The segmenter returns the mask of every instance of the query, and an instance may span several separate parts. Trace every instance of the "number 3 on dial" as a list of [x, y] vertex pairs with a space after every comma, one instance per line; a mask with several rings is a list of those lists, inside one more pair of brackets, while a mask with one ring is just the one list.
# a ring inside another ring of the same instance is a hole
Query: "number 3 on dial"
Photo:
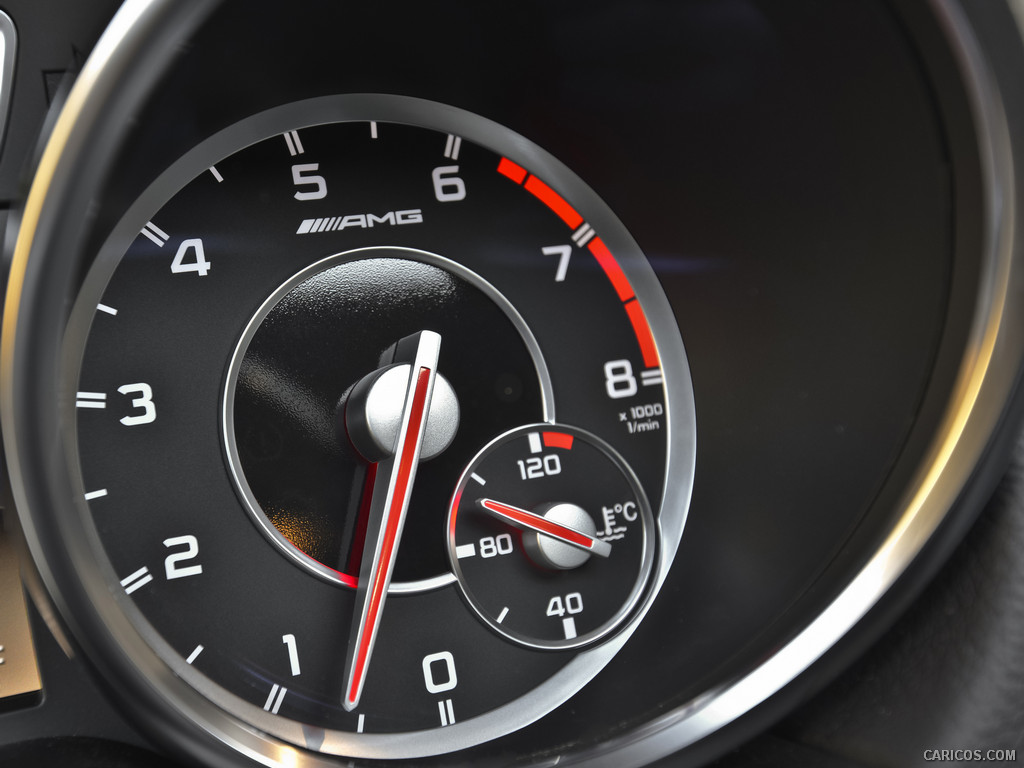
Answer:
[[139, 394], [139, 397], [133, 398], [131, 404], [134, 409], [143, 409], [141, 414], [126, 416], [119, 420], [124, 426], [135, 426], [154, 422], [156, 418], [156, 409], [153, 400], [152, 388], [146, 383], [140, 383], [124, 385], [118, 388], [119, 393], [125, 395]]

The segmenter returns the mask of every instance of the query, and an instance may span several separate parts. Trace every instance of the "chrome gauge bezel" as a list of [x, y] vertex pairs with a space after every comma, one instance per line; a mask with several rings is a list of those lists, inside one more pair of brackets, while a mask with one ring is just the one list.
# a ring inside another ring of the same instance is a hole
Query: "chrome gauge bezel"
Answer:
[[[566, 427], [551, 420], [543, 424], [524, 425], [496, 436], [477, 453], [467, 466], [459, 480], [447, 514], [448, 548], [449, 561], [464, 598], [479, 618], [494, 631], [514, 642], [537, 649], [562, 649], [582, 647], [592, 644], [615, 632], [623, 621], [631, 615], [647, 591], [647, 584], [656, 559], [659, 526], [656, 522], [640, 482], [629, 465], [612, 446], [586, 430]], [[509, 629], [487, 613], [474, 597], [457, 555], [456, 527], [452, 520], [457, 514], [458, 501], [482, 459], [496, 447], [509, 440], [544, 428], [568, 429], [606, 457], [628, 481], [635, 490], [640, 512], [643, 553], [637, 574], [628, 598], [614, 614], [596, 630], [571, 639], [540, 641]]]

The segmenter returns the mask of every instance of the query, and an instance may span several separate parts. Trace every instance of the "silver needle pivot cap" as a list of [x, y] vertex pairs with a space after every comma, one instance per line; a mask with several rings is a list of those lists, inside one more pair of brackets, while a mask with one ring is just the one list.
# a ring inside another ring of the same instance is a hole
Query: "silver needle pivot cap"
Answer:
[[[367, 461], [376, 462], [393, 455], [401, 424], [402, 410], [406, 395], [410, 374], [410, 364], [397, 364], [377, 370], [360, 380], [351, 391], [345, 409], [345, 423], [350, 440], [356, 449]], [[430, 459], [440, 454], [451, 444], [459, 427], [460, 413], [458, 399], [451, 385], [441, 374], [436, 375], [419, 460]]]

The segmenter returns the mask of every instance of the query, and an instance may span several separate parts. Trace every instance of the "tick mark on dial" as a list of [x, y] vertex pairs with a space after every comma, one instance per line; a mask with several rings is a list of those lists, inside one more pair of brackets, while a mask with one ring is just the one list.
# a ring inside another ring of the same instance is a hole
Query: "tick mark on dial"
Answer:
[[163, 247], [169, 239], [171, 237], [152, 222], [150, 221], [141, 229], [141, 234], [145, 236], [159, 247]]
[[278, 714], [284, 698], [288, 689], [274, 683], [263, 709], [273, 714]]
[[153, 577], [147, 567], [142, 567], [120, 581], [121, 586], [125, 588], [126, 594], [131, 594], [152, 581]]

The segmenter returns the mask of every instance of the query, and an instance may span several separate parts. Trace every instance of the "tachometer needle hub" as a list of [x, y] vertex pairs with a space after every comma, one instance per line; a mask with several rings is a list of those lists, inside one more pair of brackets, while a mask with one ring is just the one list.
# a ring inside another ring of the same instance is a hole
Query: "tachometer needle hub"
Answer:
[[400, 340], [394, 349], [393, 363], [411, 362], [399, 430], [392, 454], [378, 463], [373, 488], [356, 596], [354, 616], [346, 662], [343, 706], [350, 711], [357, 707], [362, 693], [394, 566], [395, 558], [415, 477], [434, 386], [441, 336], [433, 331], [423, 331]]

